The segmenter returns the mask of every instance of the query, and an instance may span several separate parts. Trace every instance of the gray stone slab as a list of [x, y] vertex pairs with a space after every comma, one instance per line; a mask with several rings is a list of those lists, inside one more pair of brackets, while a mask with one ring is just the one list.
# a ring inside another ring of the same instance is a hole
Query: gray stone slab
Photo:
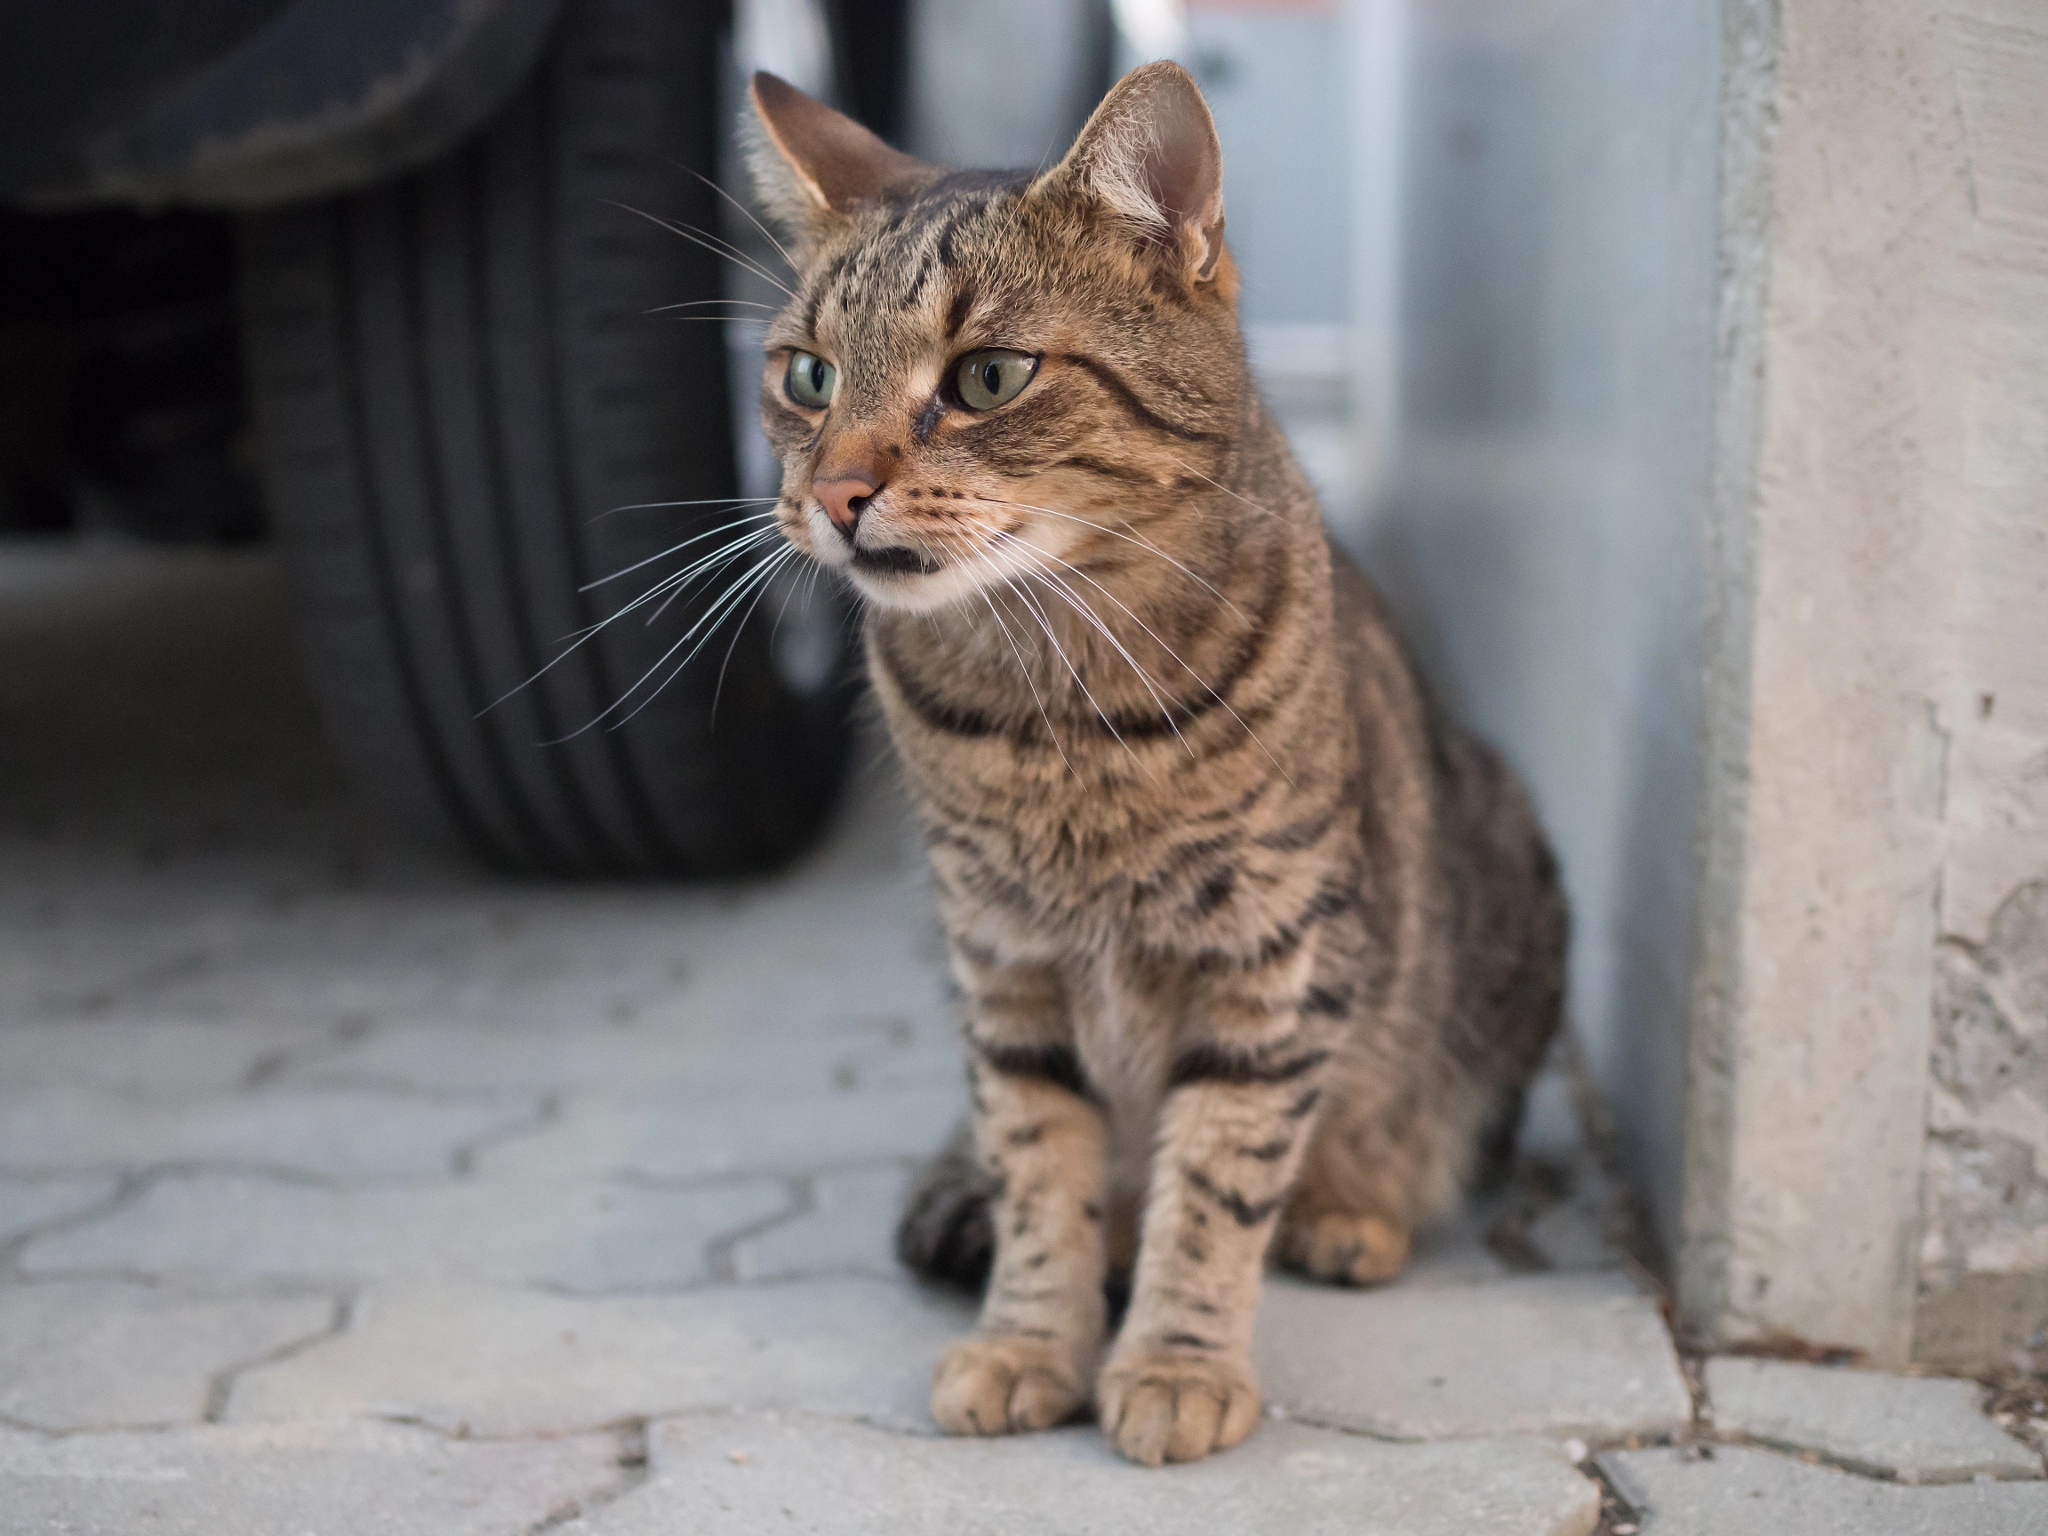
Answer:
[[809, 1209], [733, 1245], [730, 1258], [735, 1279], [754, 1280], [850, 1273], [892, 1277], [902, 1273], [894, 1252], [894, 1231], [911, 1175], [905, 1169], [891, 1168], [820, 1177], [809, 1184]]
[[484, 1154], [479, 1165], [489, 1173], [549, 1177], [629, 1174], [679, 1180], [729, 1173], [803, 1173], [834, 1170], [847, 1164], [928, 1155], [935, 1152], [967, 1107], [964, 1083], [893, 1090], [760, 1091], [620, 1100], [590, 1097], [573, 1100], [546, 1128], [508, 1141]]
[[207, 1019], [157, 1016], [143, 1019], [70, 1018], [11, 1022], [0, 1030], [0, 1082], [12, 1090], [58, 1083], [110, 1090], [137, 1097], [181, 1095], [234, 1089], [270, 1065], [316, 1049], [334, 1032], [331, 1025], [277, 1020], [258, 1026]]
[[330, 1330], [337, 1302], [326, 1295], [207, 1297], [125, 1282], [82, 1281], [0, 1285], [0, 1416], [29, 1427], [51, 1430], [106, 1429], [199, 1421], [207, 1411], [211, 1385], [219, 1374]]
[[719, 1287], [666, 1297], [575, 1298], [510, 1289], [455, 1285], [409, 1285], [377, 1290], [362, 1300], [349, 1333], [239, 1377], [227, 1411], [233, 1421], [282, 1421], [375, 1414], [416, 1420], [486, 1438], [559, 1433], [662, 1414], [738, 1406], [798, 1408], [930, 1433], [930, 1375], [946, 1343], [972, 1325], [971, 1305], [897, 1281], [847, 1279], [771, 1286]]
[[200, 1427], [164, 1433], [85, 1435], [55, 1440], [0, 1430], [0, 1530], [27, 1536], [441, 1536], [514, 1536], [599, 1504], [626, 1480], [611, 1436], [495, 1444], [451, 1441], [427, 1430], [397, 1425], [356, 1424], [276, 1427]]
[[[324, 1057], [292, 1077], [310, 1085], [399, 1085], [421, 1090], [521, 1094], [556, 1091], [600, 1095], [617, 1101], [676, 1094], [820, 1092], [857, 1085], [879, 1063], [908, 1052], [940, 1026], [900, 1013], [857, 1015], [831, 1009], [810, 1018], [746, 1032], [735, 1031], [731, 1019], [601, 1021], [584, 1027], [443, 1017], [385, 1023], [348, 1048]], [[950, 1081], [963, 1080], [957, 1061]]]
[[1979, 1482], [1943, 1487], [1914, 1487], [1872, 1480], [1824, 1466], [1810, 1466], [1763, 1450], [1718, 1446], [1707, 1460], [1684, 1448], [1607, 1453], [1598, 1464], [1641, 1517], [1641, 1536], [1914, 1536], [2028, 1536], [2048, 1530], [2048, 1483]]
[[1144, 1532], [1151, 1536], [1200, 1536], [1261, 1531], [1323, 1536], [1586, 1536], [1598, 1519], [1599, 1493], [1552, 1445], [1523, 1440], [1447, 1445], [1392, 1445], [1297, 1425], [1266, 1422], [1244, 1444], [1203, 1462], [1149, 1471], [1120, 1460], [1092, 1427], [998, 1439], [903, 1439], [864, 1425], [735, 1414], [665, 1421], [654, 1435], [651, 1480], [594, 1515], [564, 1527], [576, 1536], [753, 1536], [784, 1531], [833, 1536], [1070, 1536], [1076, 1532]]
[[73, 1174], [31, 1178], [0, 1178], [0, 1243], [47, 1223], [86, 1212], [112, 1195], [118, 1183], [113, 1175]]
[[1936, 1378], [1911, 1378], [1758, 1359], [1720, 1358], [1706, 1363], [1705, 1382], [1717, 1432], [1778, 1446], [1817, 1451], [1854, 1470], [1897, 1475], [1903, 1482], [1960, 1482], [1979, 1474], [2039, 1477], [2043, 1469], [2040, 1457], [2001, 1429], [1982, 1410], [1983, 1389], [1973, 1381]]
[[788, 1208], [791, 1197], [780, 1183], [748, 1180], [679, 1189], [478, 1179], [429, 1184], [322, 1188], [262, 1177], [225, 1175], [166, 1178], [104, 1220], [31, 1241], [17, 1262], [30, 1274], [116, 1273], [181, 1279], [199, 1284], [276, 1280], [315, 1284], [442, 1276], [541, 1285], [588, 1292], [656, 1290], [698, 1283], [708, 1277], [708, 1245]]
[[301, 1091], [282, 1089], [145, 1102], [105, 1089], [55, 1085], [10, 1091], [0, 1096], [0, 1168], [11, 1172], [142, 1169], [167, 1164], [224, 1163], [341, 1178], [448, 1174], [457, 1148], [532, 1120], [536, 1108], [532, 1103], [467, 1102], [354, 1091]]
[[1689, 1422], [1691, 1402], [1656, 1303], [1616, 1275], [1536, 1275], [1476, 1285], [1348, 1291], [1277, 1277], [1269, 1283], [1258, 1321], [1254, 1352], [1267, 1398], [1297, 1417], [1403, 1440], [1522, 1434], [1605, 1436], [1664, 1431]]

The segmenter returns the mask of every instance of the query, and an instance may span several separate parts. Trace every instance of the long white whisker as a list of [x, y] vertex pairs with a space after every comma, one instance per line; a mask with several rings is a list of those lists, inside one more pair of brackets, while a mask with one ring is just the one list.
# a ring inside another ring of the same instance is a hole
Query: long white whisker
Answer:
[[632, 206], [607, 199], [610, 205], [637, 216], [732, 262], [783, 292], [793, 300], [797, 296], [791, 289], [750, 258], [717, 237], [707, 236], [691, 227], [667, 220]]
[[[613, 623], [644, 606], [665, 592], [671, 594], [650, 617], [649, 622], [668, 607], [668, 602], [699, 571], [722, 558], [730, 560], [739, 552], [762, 541], [764, 535], [773, 536], [779, 529], [756, 530], [698, 559], [683, 570], [665, 577], [639, 596], [613, 613], [565, 637], [568, 642], [561, 651], [528, 677], [504, 692], [478, 712], [479, 718], [538, 680]], [[726, 524], [684, 544], [724, 532], [733, 525]], [[672, 554], [685, 545], [678, 545], [663, 554]], [[663, 558], [659, 554], [649, 559]]]
[[[722, 612], [723, 606], [732, 593], [744, 586], [749, 576], [760, 571], [763, 565], [776, 557], [771, 555], [751, 568], [750, 572], [733, 583], [689, 629], [681, 636], [611, 704], [575, 731], [559, 739], [566, 742], [596, 727], [621, 708], [639, 692], [651, 678], [664, 669], [675, 654], [691, 641], [708, 622], [714, 622], [714, 616]], [[657, 688], [642, 705], [634, 708], [634, 715], [661, 690]]]
[[800, 274], [800, 270], [789, 253], [771, 231], [741, 202], [715, 181], [681, 162], [670, 162], [698, 180], [722, 197], [745, 217], [770, 243], [793, 272]]
[[967, 499], [998, 505], [1005, 505], [1058, 517], [1136, 544], [1176, 568], [1210, 592], [1248, 626], [1252, 622], [1231, 599], [1191, 569], [1133, 532], [1123, 533], [1099, 523], [1053, 508], [1004, 499], [974, 496]]
[[[1051, 721], [1046, 707], [1012, 631], [996, 608], [992, 595], [984, 588], [977, 588], [1006, 639], [1048, 732], [1048, 736], [1071, 775], [1078, 780], [1080, 776], [1065, 752]], [[1009, 582], [990, 564], [989, 568], [1007, 588]], [[977, 557], [987, 564], [985, 557]]]
[[1181, 732], [1169, 706], [1161, 695], [1153, 680], [1118, 638], [1083, 599], [1062, 578], [1042, 562], [1054, 558], [1013, 536], [998, 532], [997, 537], [1019, 550], [1020, 557], [1034, 562], [1041, 579], [1047, 581], [1071, 606], [1088, 619], [1132, 669], [1160, 711], [1163, 719], [1193, 759], [1198, 756]]
[[781, 286], [766, 269], [759, 266], [749, 252], [721, 235], [680, 219], [669, 219], [634, 209], [673, 232], [693, 239], [747, 267], [766, 280]]
[[1111, 735], [1148, 777], [1155, 777], [1117, 730], [1107, 713], [1096, 699], [1061, 644], [1048, 615], [1027, 589], [1011, 583], [1011, 588], [1037, 620], [1059, 658], [1066, 667], [1084, 697], [1102, 720]]
[[[1040, 692], [1010, 628], [996, 608], [992, 597], [986, 588], [977, 585], [973, 590], [981, 597], [1005, 638], [1048, 732], [1048, 736], [1069, 772], [1076, 780], [1080, 777], [1060, 742]], [[977, 551], [969, 548], [970, 562], [985, 570], [1006, 587], [1011, 587], [1011, 582], [984, 550]]]
[[715, 572], [724, 570], [747, 552], [773, 541], [781, 535], [779, 524], [776, 528], [757, 530], [744, 538], [701, 557], [689, 567], [661, 604], [648, 617], [644, 622], [650, 627], [683, 592], [683, 582], [707, 567]]
[[[776, 570], [790, 558], [799, 553], [794, 546], [785, 546], [783, 550], [767, 556], [731, 586], [716, 602], [717, 614], [689, 652], [648, 695], [642, 702], [609, 729], [621, 728], [642, 711], [690, 664], [714, 636], [716, 630], [746, 599], [750, 592], [755, 594], [755, 603], [766, 589]], [[713, 704], [713, 720], [724, 675], [723, 666]], [[731, 652], [730, 646], [726, 657], [729, 663]], [[751, 614], [752, 605], [748, 605], [747, 614]], [[745, 616], [740, 621], [743, 628]]]
[[725, 305], [760, 308], [775, 312], [782, 307], [764, 302], [725, 297], [719, 297], [692, 301], [684, 301], [655, 306], [643, 311], [643, 316], [669, 312], [679, 309]]
[[[772, 586], [772, 578], [759, 583], [754, 599], [736, 625], [718, 673], [711, 710], [711, 720], [715, 724], [718, 706], [722, 695], [723, 684], [739, 639], [754, 610]], [[771, 572], [788, 562], [780, 558], [771, 563]], [[790, 545], [790, 554], [796, 554], [795, 547]], [[788, 599], [786, 595], [783, 605], [786, 609]]]
[[707, 505], [729, 506], [755, 504], [778, 501], [780, 497], [755, 497], [709, 498], [629, 504], [623, 504], [594, 515], [587, 521], [594, 522], [624, 511], [661, 509]]
[[1277, 520], [1281, 520], [1279, 514], [1250, 499], [1176, 457], [1174, 461], [1189, 472], [1221, 491], [1251, 508]]
[[1138, 615], [1098, 581], [1076, 566], [1047, 552], [1035, 549], [1031, 552], [1045, 559], [1051, 559], [1094, 587], [1126, 613], [1172, 659], [1178, 664], [1222, 707], [1269, 759], [1291, 786], [1294, 782], [1284, 767], [1263, 741], [1220, 692], [1197, 672]]
[[587, 592], [611, 583], [694, 544], [748, 523], [757, 522], [778, 516], [775, 508], [764, 512], [744, 515], [722, 524], [715, 528], [694, 536], [611, 574], [580, 586], [578, 592]]

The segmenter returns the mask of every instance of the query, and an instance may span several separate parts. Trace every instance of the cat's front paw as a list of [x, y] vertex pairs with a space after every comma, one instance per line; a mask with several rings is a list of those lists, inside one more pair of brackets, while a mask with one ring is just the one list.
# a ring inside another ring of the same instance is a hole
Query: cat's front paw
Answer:
[[1246, 1362], [1189, 1356], [1142, 1348], [1115, 1354], [1096, 1383], [1102, 1427], [1121, 1454], [1146, 1466], [1194, 1460], [1239, 1443], [1256, 1424], [1262, 1399]]
[[1088, 1399], [1084, 1378], [1074, 1365], [1071, 1352], [1046, 1341], [1001, 1337], [972, 1336], [951, 1344], [934, 1374], [932, 1412], [940, 1427], [948, 1433], [990, 1435], [1048, 1429], [1072, 1416]]

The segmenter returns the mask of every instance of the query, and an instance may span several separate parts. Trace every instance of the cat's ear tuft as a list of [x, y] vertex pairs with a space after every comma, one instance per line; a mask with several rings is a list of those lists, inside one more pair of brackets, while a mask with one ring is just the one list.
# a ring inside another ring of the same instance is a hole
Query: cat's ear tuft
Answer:
[[1102, 100], [1063, 161], [1035, 184], [1033, 191], [1077, 191], [1104, 204], [1138, 233], [1178, 250], [1193, 281], [1214, 279], [1223, 251], [1222, 154], [1211, 114], [1193, 78], [1179, 64], [1161, 60], [1129, 72]]
[[914, 186], [931, 175], [931, 167], [894, 149], [863, 126], [772, 74], [760, 71], [751, 78], [751, 95], [755, 110], [747, 145], [749, 165], [759, 198], [771, 213], [806, 241], [861, 202], [873, 201]]

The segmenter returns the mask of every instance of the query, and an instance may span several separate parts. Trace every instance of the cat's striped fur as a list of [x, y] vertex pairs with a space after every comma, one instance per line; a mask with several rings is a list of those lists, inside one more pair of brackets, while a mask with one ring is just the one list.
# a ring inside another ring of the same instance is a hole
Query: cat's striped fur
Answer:
[[[1337, 1282], [1383, 1281], [1402, 1268], [1413, 1228], [1453, 1200], [1485, 1145], [1511, 1138], [1522, 1091], [1559, 1019], [1566, 919], [1552, 861], [1523, 794], [1497, 757], [1434, 710], [1365, 579], [1328, 542], [1314, 496], [1249, 378], [1235, 311], [1237, 275], [1222, 240], [1219, 149], [1199, 92], [1178, 67], [1161, 63], [1125, 78], [1060, 166], [1042, 176], [941, 172], [905, 158], [770, 76], [756, 79], [764, 192], [798, 235], [796, 296], [772, 325], [762, 413], [784, 467], [783, 530], [866, 594], [869, 674], [920, 807], [968, 1028], [975, 1150], [942, 1158], [905, 1220], [903, 1251], [939, 1269], [990, 1268], [981, 1326], [939, 1365], [933, 1411], [947, 1430], [992, 1433], [1053, 1425], [1094, 1400], [1118, 1449], [1144, 1463], [1199, 1457], [1245, 1436], [1259, 1412], [1248, 1342], [1267, 1255]], [[949, 390], [948, 371], [965, 352], [995, 345], [1031, 355], [1038, 371], [1014, 401], [977, 414]], [[828, 409], [804, 409], [784, 377], [797, 350], [840, 370]], [[1130, 1267], [1130, 1306], [1106, 1358], [1105, 1274]]]

